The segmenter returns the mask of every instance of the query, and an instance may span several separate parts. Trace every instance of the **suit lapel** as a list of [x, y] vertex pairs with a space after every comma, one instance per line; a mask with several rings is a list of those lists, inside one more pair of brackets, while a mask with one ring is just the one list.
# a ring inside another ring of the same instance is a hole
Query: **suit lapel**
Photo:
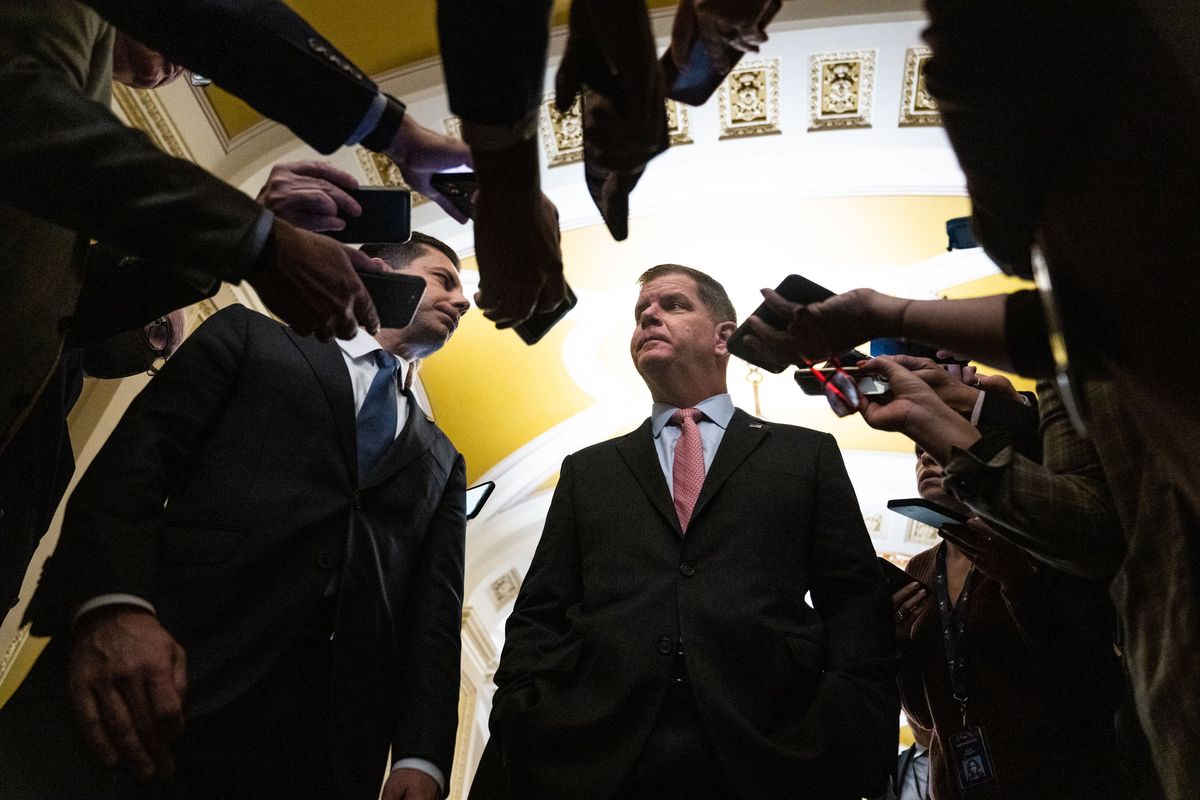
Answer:
[[309, 363], [326, 396], [339, 437], [342, 451], [351, 475], [356, 474], [357, 468], [354, 398], [346, 365], [340, 348], [333, 342], [321, 342], [311, 337], [300, 336], [289, 328], [284, 328], [287, 334]]
[[653, 506], [678, 535], [682, 533], [672, 499], [664, 477], [655, 447], [649, 418], [638, 429], [619, 440], [616, 445], [619, 453], [639, 483]]
[[405, 424], [400, 433], [384, 452], [374, 470], [368, 476], [360, 476], [360, 488], [367, 488], [381, 483], [397, 473], [430, 448], [436, 438], [436, 427], [420, 407], [411, 393], [406, 392], [408, 411]]
[[719, 446], [713, 462], [707, 474], [691, 518], [693, 525], [709, 501], [749, 455], [756, 449], [768, 431], [770, 426], [736, 408]]

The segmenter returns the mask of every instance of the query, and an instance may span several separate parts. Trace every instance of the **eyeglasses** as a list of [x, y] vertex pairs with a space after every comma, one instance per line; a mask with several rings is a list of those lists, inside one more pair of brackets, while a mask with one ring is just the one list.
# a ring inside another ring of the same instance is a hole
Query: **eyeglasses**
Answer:
[[[157, 358], [165, 359], [171, 355], [170, 348], [173, 326], [169, 316], [161, 316], [145, 328], [148, 346], [155, 354]], [[158, 372], [157, 365], [153, 365], [146, 371], [149, 376], [154, 377]], [[156, 342], [161, 342], [161, 346], [156, 346]]]
[[823, 391], [829, 401], [832, 408], [838, 416], [847, 416], [857, 411], [861, 403], [861, 395], [855, 379], [845, 371], [839, 359], [835, 357], [826, 362], [826, 367], [833, 366], [834, 372], [831, 376], [827, 376], [817, 369], [814, 362], [803, 358], [805, 364], [822, 385]]

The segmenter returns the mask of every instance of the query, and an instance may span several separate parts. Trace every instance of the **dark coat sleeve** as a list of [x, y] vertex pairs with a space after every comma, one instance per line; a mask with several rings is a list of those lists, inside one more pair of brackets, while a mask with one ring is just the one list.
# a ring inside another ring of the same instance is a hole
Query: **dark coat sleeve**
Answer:
[[376, 85], [307, 23], [278, 0], [84, 0], [118, 28], [211, 79], [270, 118], [279, 121], [320, 152], [330, 153], [342, 146], [359, 125], [377, 94]]
[[880, 790], [894, 766], [898, 732], [899, 697], [896, 682], [896, 661], [890, 595], [863, 522], [856, 497], [833, 436], [826, 434], [822, 440], [817, 463], [817, 501], [811, 554], [811, 593], [813, 606], [825, 624], [829, 649], [825, 674], [811, 711], [828, 727], [832, 737], [828, 753], [836, 760], [844, 760], [859, 778], [864, 795]]
[[142, 133], [123, 125], [107, 107], [90, 99], [81, 87], [64, 75], [62, 68], [35, 57], [22, 57], [0, 65], [0, 95], [6, 110], [0, 117], [0, 201], [135, 255], [152, 257], [180, 268], [197, 268], [222, 279], [236, 281], [250, 271], [258, 256], [272, 215], [247, 196], [188, 161], [165, 155]]
[[420, 757], [435, 763], [449, 782], [453, 760], [459, 696], [465, 536], [465, 465], [460, 454], [455, 460], [432, 521], [426, 532], [415, 575], [419, 577], [409, 593], [399, 638], [399, 672], [397, 710], [392, 752], [394, 758]]
[[507, 125], [521, 121], [537, 110], [542, 101], [549, 32], [549, 17], [552, 4], [549, 0], [438, 0], [438, 24], [443, 63], [451, 110], [466, 121], [494, 125]]
[[233, 305], [215, 315], [189, 337], [145, 390], [136, 398], [75, 489], [69, 501], [57, 550], [46, 565], [39, 588], [27, 613], [37, 635], [55, 635], [69, 630], [74, 610], [85, 600], [108, 593], [129, 593], [155, 603], [158, 544], [165, 518], [165, 504], [171, 488], [187, 470], [190, 458], [210, 423], [220, 414], [235, 387], [248, 334], [249, 310]]
[[528, 702], [534, 671], [546, 664], [555, 651], [567, 646], [573, 609], [582, 603], [583, 587], [579, 552], [575, 527], [573, 462], [570, 456], [564, 460], [543, 531], [514, 608], [507, 621], [504, 649], [495, 678], [497, 689], [494, 697], [491, 728], [503, 751], [505, 731]]

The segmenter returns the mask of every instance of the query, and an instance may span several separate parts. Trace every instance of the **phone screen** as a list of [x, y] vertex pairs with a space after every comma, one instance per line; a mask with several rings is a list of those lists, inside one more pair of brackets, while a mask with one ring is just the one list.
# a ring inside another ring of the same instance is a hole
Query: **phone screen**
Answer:
[[467, 520], [475, 518], [479, 514], [487, 500], [490, 496], [496, 485], [493, 481], [486, 481], [486, 482], [467, 488], [466, 493], [466, 516]]
[[407, 189], [394, 187], [361, 186], [358, 190], [348, 193], [361, 205], [362, 213], [357, 217], [346, 217], [346, 227], [339, 231], [323, 232], [338, 241], [345, 243], [405, 243], [411, 238], [411, 194]]

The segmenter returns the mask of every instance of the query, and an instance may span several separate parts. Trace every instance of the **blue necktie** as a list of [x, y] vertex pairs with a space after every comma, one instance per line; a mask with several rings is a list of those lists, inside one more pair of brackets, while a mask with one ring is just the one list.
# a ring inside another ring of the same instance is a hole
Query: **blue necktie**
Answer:
[[396, 388], [394, 377], [399, 363], [393, 354], [379, 349], [375, 354], [378, 371], [373, 379], [356, 420], [358, 468], [359, 481], [362, 482], [376, 465], [396, 435], [398, 408]]

